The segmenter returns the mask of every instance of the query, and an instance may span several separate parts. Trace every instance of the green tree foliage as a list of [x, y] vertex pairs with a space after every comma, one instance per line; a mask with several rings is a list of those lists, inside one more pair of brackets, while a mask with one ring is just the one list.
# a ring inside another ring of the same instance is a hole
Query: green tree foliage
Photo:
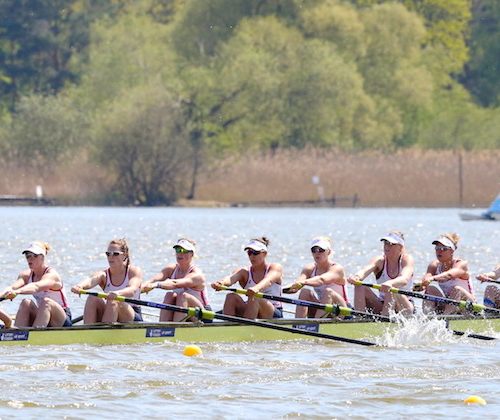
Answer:
[[80, 98], [90, 110], [98, 112], [101, 106], [105, 106], [108, 102], [112, 102], [126, 91], [140, 85], [146, 84], [153, 80], [160, 82], [163, 74], [172, 75], [175, 58], [168, 48], [168, 27], [154, 21], [145, 14], [127, 13], [114, 20], [108, 18], [102, 19], [93, 26], [91, 44], [88, 51], [89, 63], [85, 66], [84, 73], [76, 91]]
[[115, 202], [140, 205], [148, 205], [169, 204], [176, 199], [186, 177], [186, 170], [191, 154], [191, 148], [187, 137], [181, 108], [179, 102], [167, 92], [162, 85], [150, 84], [132, 89], [117, 98], [99, 118], [95, 135], [96, 159], [103, 165], [110, 168], [115, 177], [115, 187], [113, 193]]
[[473, 19], [471, 27], [471, 38], [470, 43], [471, 59], [465, 68], [465, 74], [462, 80], [465, 85], [483, 106], [500, 106], [500, 2], [497, 0], [475, 0], [473, 10]]
[[52, 170], [62, 159], [71, 158], [74, 152], [82, 145], [88, 126], [80, 111], [69, 98], [63, 95], [56, 96], [48, 96], [33, 95], [24, 97], [19, 101], [17, 111], [4, 132], [4, 151], [3, 158], [7, 163], [12, 162], [37, 168], [41, 175], [50, 174]]
[[91, 22], [100, 17], [116, 14], [126, 4], [124, 1], [112, 0], [0, 0], [0, 95], [3, 105], [14, 111], [17, 101], [22, 95], [39, 94], [55, 94], [60, 91], [70, 82], [77, 82], [80, 74], [79, 67], [73, 64], [85, 61], [86, 51], [89, 41], [89, 30]]

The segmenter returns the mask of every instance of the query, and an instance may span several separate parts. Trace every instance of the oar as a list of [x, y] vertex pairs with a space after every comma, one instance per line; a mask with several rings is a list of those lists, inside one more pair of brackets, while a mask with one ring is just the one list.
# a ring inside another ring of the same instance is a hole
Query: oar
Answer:
[[[261, 293], [257, 293], [253, 296], [259, 298], [302, 306], [309, 307], [316, 309], [322, 310], [327, 313], [330, 313], [336, 316], [348, 316], [357, 315], [377, 319], [386, 322], [391, 322], [390, 318], [379, 314], [372, 314], [367, 312], [357, 311], [348, 307], [344, 307], [336, 304], [320, 304], [320, 303], [278, 296]], [[220, 290], [230, 291], [238, 294], [247, 295], [248, 290], [226, 287], [228, 286], [221, 286]]]
[[[355, 344], [367, 346], [376, 346], [376, 343], [366, 341], [347, 338], [323, 333], [290, 328], [275, 324], [233, 316], [221, 314], [196, 307], [188, 307], [188, 308], [167, 304], [141, 300], [120, 296], [114, 298], [118, 301], [160, 309], [186, 313], [190, 317], [195, 317], [199, 319], [210, 320], [217, 319], [265, 328], [277, 330], [295, 334], [304, 335]], [[108, 298], [106, 293], [83, 290], [78, 293], [85, 294], [101, 298]]]
[[71, 320], [72, 325], [73, 324], [81, 322], [83, 319], [83, 315], [79, 316]]
[[[431, 295], [409, 291], [403, 290], [396, 288], [390, 288], [389, 292], [409, 296], [425, 300], [446, 304], [450, 304], [466, 310], [477, 312], [483, 311], [498, 314], [500, 314], [500, 309], [497, 309], [469, 301], [465, 301], [461, 300], [460, 301], [438, 296]], [[368, 287], [379, 290], [381, 289], [381, 284], [376, 284], [364, 283], [361, 281], [355, 281], [352, 283], [356, 286], [363, 286]]]
[[491, 283], [500, 284], [500, 280], [490, 279], [486, 280], [479, 280], [482, 282], [486, 282]]
[[[398, 322], [382, 315], [372, 314], [367, 312], [357, 311], [350, 308], [344, 307], [338, 305], [326, 304], [327, 305], [297, 299], [293, 299], [280, 296], [270, 295], [262, 293], [255, 293], [255, 297], [303, 306], [321, 309], [328, 313], [332, 313], [337, 316], [340, 315], [358, 315], [370, 317], [386, 322]], [[450, 330], [455, 335], [461, 336], [465, 335], [472, 338], [483, 340], [493, 340], [497, 339], [494, 337], [454, 330]], [[246, 295], [248, 290], [231, 288], [224, 286], [220, 289]]]

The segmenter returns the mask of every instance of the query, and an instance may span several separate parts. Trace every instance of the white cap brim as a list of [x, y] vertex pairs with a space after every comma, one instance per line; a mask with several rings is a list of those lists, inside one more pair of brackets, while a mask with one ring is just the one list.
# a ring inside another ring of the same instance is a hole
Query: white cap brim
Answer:
[[173, 247], [174, 248], [179, 247], [184, 249], [188, 251], [195, 252], [195, 245], [189, 241], [184, 239], [182, 239], [178, 241], [177, 242]]
[[29, 247], [22, 251], [22, 254], [24, 254], [28, 252], [32, 253], [36, 255], [46, 255], [46, 249], [35, 243], [33, 243], [29, 245]]
[[445, 237], [439, 237], [439, 238], [433, 241], [432, 244], [441, 244], [454, 250], [456, 250], [456, 246], [449, 238]]
[[389, 233], [389, 234], [381, 238], [380, 237], [380, 241], [386, 241], [392, 244], [397, 244], [403, 246], [404, 246], [404, 239], [397, 235], [393, 233]]
[[316, 238], [318, 239], [313, 239], [310, 246], [311, 250], [314, 247], [318, 247], [324, 250], [331, 250], [331, 245], [330, 241], [327, 240], [322, 238]]
[[250, 249], [261, 252], [263, 251], [267, 252], [267, 246], [263, 243], [259, 241], [253, 240], [255, 241], [250, 241], [246, 246], [245, 244], [244, 250]]

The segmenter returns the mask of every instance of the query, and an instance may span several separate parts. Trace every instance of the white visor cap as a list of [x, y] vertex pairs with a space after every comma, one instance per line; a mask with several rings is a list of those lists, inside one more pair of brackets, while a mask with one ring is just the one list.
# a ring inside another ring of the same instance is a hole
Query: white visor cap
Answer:
[[244, 250], [251, 249], [255, 251], [261, 252], [263, 251], [267, 252], [268, 251], [267, 246], [263, 243], [259, 241], [255, 240], [251, 240], [248, 244], [245, 245]]
[[46, 251], [45, 247], [41, 246], [41, 244], [34, 242], [35, 243], [31, 243], [26, 249], [22, 251], [22, 254], [24, 254], [28, 252], [32, 253], [36, 255], [46, 255]]
[[177, 241], [177, 243], [172, 247], [175, 248], [180, 247], [188, 251], [196, 252], [195, 251], [195, 245], [191, 242], [185, 239], [181, 239]]
[[404, 246], [405, 243], [403, 238], [399, 235], [393, 232], [390, 232], [390, 233], [381, 238], [380, 237], [380, 241], [386, 241], [392, 244], [397, 244], [403, 246]]
[[441, 244], [454, 250], [456, 250], [456, 246], [449, 238], [442, 236], [432, 242], [432, 244]]
[[331, 250], [332, 246], [330, 240], [326, 239], [328, 238], [319, 237], [313, 239], [310, 246], [311, 250], [314, 247], [318, 247], [324, 250]]

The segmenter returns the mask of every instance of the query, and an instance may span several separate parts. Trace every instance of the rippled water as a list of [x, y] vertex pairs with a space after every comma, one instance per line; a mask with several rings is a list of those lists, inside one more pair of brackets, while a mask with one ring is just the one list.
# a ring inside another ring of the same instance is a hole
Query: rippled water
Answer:
[[[190, 358], [181, 355], [185, 343], [152, 344], [136, 346], [84, 346], [0, 348], [0, 418], [51, 416], [77, 418], [115, 418], [124, 414], [158, 418], [188, 416], [207, 418], [289, 417], [330, 418], [346, 417], [369, 418], [422, 416], [440, 418], [482, 416], [496, 417], [499, 413], [500, 365], [497, 342], [453, 338], [438, 324], [418, 325], [410, 322], [398, 335], [382, 337], [383, 348], [368, 348], [325, 341], [218, 344], [204, 344], [202, 357]], [[380, 251], [379, 237], [392, 228], [406, 232], [409, 251], [415, 256], [417, 278], [422, 275], [433, 256], [432, 240], [441, 232], [456, 231], [463, 237], [458, 253], [468, 260], [473, 273], [489, 270], [500, 260], [500, 222], [460, 222], [455, 209], [152, 209], [82, 208], [0, 208], [3, 232], [0, 260], [2, 267], [1, 288], [12, 282], [25, 263], [20, 251], [32, 239], [45, 239], [54, 246], [49, 262], [62, 274], [68, 286], [96, 270], [105, 267], [104, 249], [112, 237], [127, 237], [134, 262], [142, 267], [147, 279], [174, 257], [171, 247], [177, 237], [188, 236], [198, 241], [200, 254], [198, 262], [210, 281], [220, 278], [248, 261], [241, 247], [248, 238], [266, 234], [272, 241], [269, 259], [284, 264], [286, 281], [291, 282], [310, 257], [308, 250], [309, 241], [314, 235], [327, 234], [334, 238], [335, 258], [351, 274]], [[470, 395], [480, 395], [489, 403], [485, 406], [465, 406], [462, 400]], [[81, 313], [84, 300], [71, 295], [74, 316]], [[224, 295], [209, 291], [213, 306], [219, 309]], [[1, 304], [3, 309], [14, 313], [16, 301]], [[161, 300], [161, 291], [154, 291], [147, 299]], [[479, 296], [485, 287], [476, 285]]]

